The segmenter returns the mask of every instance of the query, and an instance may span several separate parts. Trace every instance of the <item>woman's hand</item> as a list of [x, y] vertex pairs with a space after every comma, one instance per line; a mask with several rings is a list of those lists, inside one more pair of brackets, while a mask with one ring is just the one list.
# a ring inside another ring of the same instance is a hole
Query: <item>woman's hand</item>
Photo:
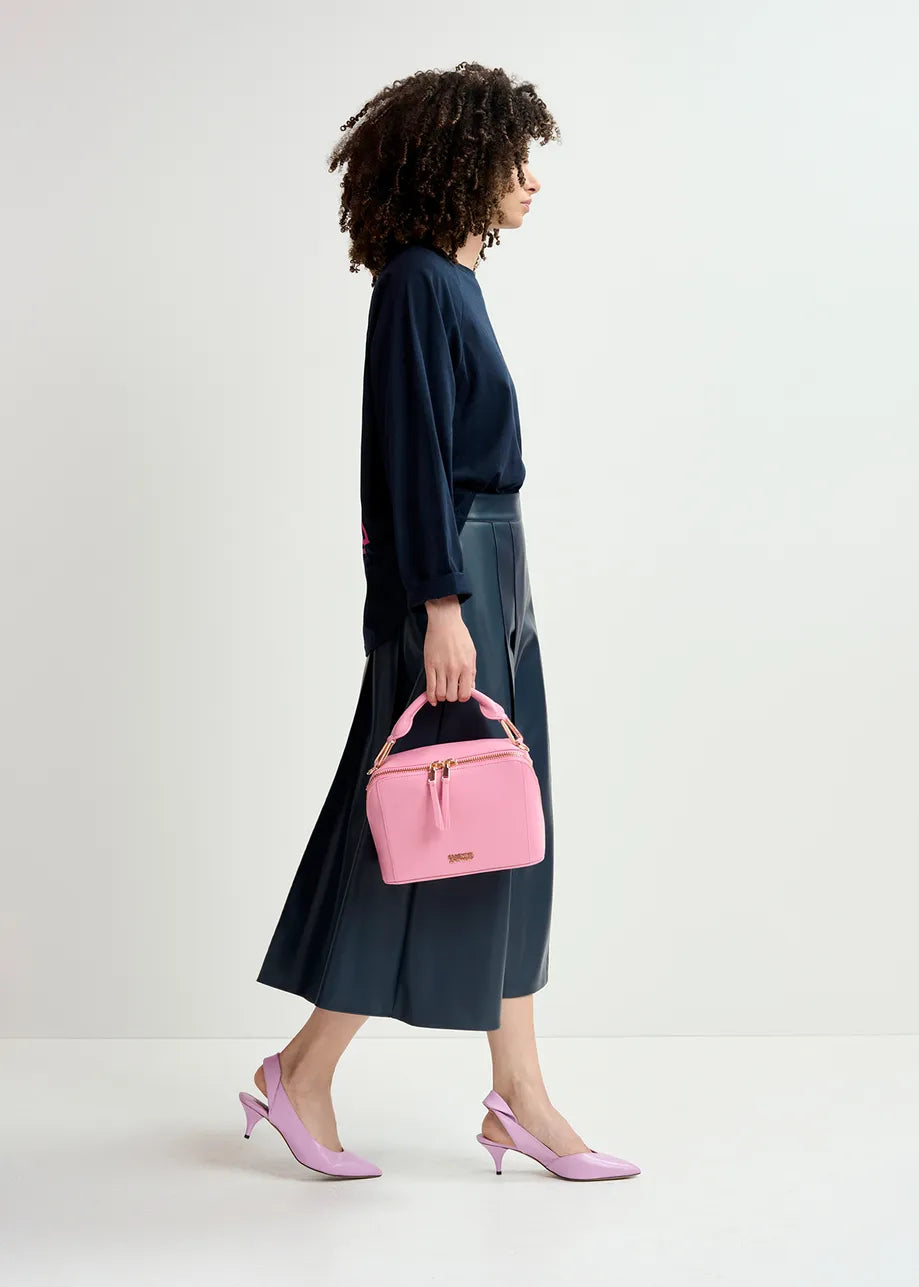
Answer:
[[457, 595], [453, 594], [442, 598], [427, 600], [427, 627], [424, 645], [424, 661], [427, 680], [427, 701], [434, 706], [438, 700], [467, 701], [475, 684], [476, 650], [470, 633], [462, 617], [461, 608]]

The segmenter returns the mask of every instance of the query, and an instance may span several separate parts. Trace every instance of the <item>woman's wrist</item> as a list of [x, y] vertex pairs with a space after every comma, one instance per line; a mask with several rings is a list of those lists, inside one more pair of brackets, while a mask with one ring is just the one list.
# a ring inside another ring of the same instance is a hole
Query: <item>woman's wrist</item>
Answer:
[[429, 618], [433, 615], [456, 612], [458, 613], [460, 606], [458, 597], [456, 593], [439, 598], [426, 600], [425, 604]]

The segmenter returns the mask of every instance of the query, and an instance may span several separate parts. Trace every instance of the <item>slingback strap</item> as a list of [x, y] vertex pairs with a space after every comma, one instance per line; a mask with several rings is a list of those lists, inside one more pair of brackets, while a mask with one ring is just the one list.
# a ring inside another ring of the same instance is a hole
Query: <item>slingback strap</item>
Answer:
[[527, 1153], [548, 1167], [559, 1160], [559, 1155], [546, 1145], [520, 1124], [510, 1107], [500, 1094], [492, 1088], [482, 1102], [486, 1107], [497, 1116], [513, 1140], [516, 1148]]
[[276, 1097], [281, 1084], [281, 1071], [279, 1053], [268, 1055], [263, 1061], [263, 1067], [265, 1075], [266, 1089], [269, 1111], [273, 1110]]

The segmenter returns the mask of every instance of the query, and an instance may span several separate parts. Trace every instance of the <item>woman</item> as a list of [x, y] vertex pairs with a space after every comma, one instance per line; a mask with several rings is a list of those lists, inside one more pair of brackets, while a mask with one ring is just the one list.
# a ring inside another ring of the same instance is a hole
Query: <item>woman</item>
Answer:
[[[452, 72], [423, 71], [382, 90], [341, 128], [347, 132], [330, 157], [330, 170], [343, 166], [341, 228], [350, 232], [351, 272], [366, 266], [373, 278], [365, 352], [361, 462], [361, 538], [366, 583], [363, 682], [345, 750], [271, 940], [257, 980], [303, 997], [316, 1006], [307, 1024], [253, 1076], [268, 1105], [242, 1091], [248, 1131], [264, 1115], [279, 1128], [297, 1158], [314, 1169], [344, 1177], [381, 1175], [380, 1168], [341, 1147], [331, 1097], [331, 1082], [339, 1057], [369, 1015], [394, 1017], [414, 1026], [487, 1031], [494, 1075], [479, 1139], [499, 1164], [505, 1147], [518, 1148], [564, 1178], [614, 1178], [639, 1172], [631, 1163], [593, 1152], [551, 1103], [540, 1072], [533, 1022], [533, 993], [547, 984], [553, 865], [550, 765], [543, 675], [528, 576], [519, 492], [525, 476], [516, 393], [489, 320], [476, 270], [503, 228], [520, 228], [539, 185], [528, 164], [530, 140], [560, 138], [558, 127], [530, 83], [514, 85], [504, 71], [463, 62]], [[365, 775], [399, 714], [424, 690], [428, 698], [397, 750], [456, 739], [506, 735], [469, 697], [474, 686], [501, 704], [527, 741], [540, 785], [546, 824], [545, 858], [531, 866], [396, 886], [384, 884], [365, 816]]]

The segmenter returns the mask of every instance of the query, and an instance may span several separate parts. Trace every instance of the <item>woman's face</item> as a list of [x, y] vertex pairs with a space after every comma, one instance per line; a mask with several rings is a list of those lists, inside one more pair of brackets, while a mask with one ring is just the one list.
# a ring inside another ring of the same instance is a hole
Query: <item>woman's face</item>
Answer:
[[513, 228], [520, 227], [529, 208], [529, 201], [541, 186], [529, 166], [529, 161], [525, 160], [522, 165], [525, 180], [522, 186], [519, 181], [516, 170], [512, 171], [510, 182], [512, 186], [502, 199], [498, 209], [498, 219], [497, 226], [502, 229], [508, 227]]

